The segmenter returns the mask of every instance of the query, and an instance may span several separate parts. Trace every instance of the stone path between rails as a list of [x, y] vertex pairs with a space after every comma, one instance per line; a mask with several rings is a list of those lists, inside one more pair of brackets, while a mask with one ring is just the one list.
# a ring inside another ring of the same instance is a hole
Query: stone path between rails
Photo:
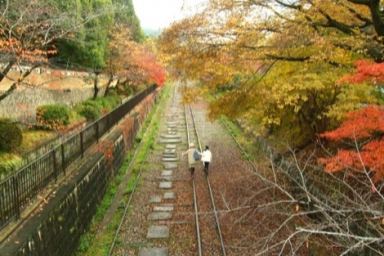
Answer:
[[[162, 225], [157, 222], [161, 221], [172, 220], [174, 208], [174, 203], [176, 195], [173, 190], [173, 184], [172, 180], [174, 177], [173, 173], [178, 167], [179, 158], [177, 152], [177, 148], [182, 142], [180, 132], [180, 125], [177, 107], [173, 104], [170, 115], [166, 115], [166, 133], [161, 134], [158, 143], [164, 147], [161, 161], [162, 161], [164, 169], [161, 172], [159, 180], [158, 189], [164, 193], [159, 194], [158, 192], [150, 195], [149, 204], [153, 205], [152, 211], [147, 215], [147, 220], [154, 223], [150, 223], [147, 232], [146, 239], [169, 239], [170, 231], [170, 226], [166, 225]], [[151, 248], [140, 248], [138, 255], [141, 256], [169, 256], [169, 247], [153, 247]]]
[[[172, 181], [173, 175], [173, 169], [177, 168], [177, 163], [179, 160], [176, 150], [176, 145], [181, 145], [181, 137], [178, 133], [178, 129], [177, 128], [178, 122], [173, 120], [178, 116], [172, 114], [167, 122], [168, 130], [168, 134], [161, 135], [162, 139], [160, 140], [160, 144], [165, 144], [162, 161], [165, 169], [161, 171], [161, 177], [166, 181], [159, 181], [159, 189], [164, 190], [163, 196], [159, 195], [151, 195], [148, 203], [154, 204], [152, 212], [148, 214], [148, 220], [151, 221], [169, 220], [172, 218], [174, 209], [173, 200], [176, 196], [174, 191], [172, 191], [173, 185]], [[155, 223], [148, 227], [147, 239], [156, 239], [169, 238], [170, 230], [170, 226], [160, 225]], [[139, 256], [166, 256], [170, 253], [168, 247], [162, 248], [158, 248], [142, 248], [139, 252]], [[168, 201], [172, 201], [169, 204]]]

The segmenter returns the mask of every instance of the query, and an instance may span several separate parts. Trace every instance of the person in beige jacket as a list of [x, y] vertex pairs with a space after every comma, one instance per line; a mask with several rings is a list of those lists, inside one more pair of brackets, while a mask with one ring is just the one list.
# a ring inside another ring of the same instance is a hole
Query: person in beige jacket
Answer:
[[188, 162], [189, 170], [191, 174], [191, 178], [195, 177], [194, 176], [195, 167], [196, 161], [194, 157], [194, 154], [196, 150], [194, 144], [192, 143], [190, 143], [188, 150], [181, 154], [183, 155], [187, 155], [188, 157]]

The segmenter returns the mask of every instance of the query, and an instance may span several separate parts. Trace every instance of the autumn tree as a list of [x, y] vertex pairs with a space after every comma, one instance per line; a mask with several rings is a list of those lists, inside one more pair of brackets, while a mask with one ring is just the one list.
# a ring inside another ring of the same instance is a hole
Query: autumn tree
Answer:
[[163, 86], [165, 81], [165, 71], [158, 59], [153, 47], [149, 42], [145, 43], [137, 43], [134, 39], [133, 35], [130, 29], [122, 25], [117, 25], [110, 31], [110, 40], [108, 46], [108, 52], [105, 72], [108, 74], [109, 80], [105, 86], [106, 88], [105, 93], [107, 96], [111, 85], [114, 80], [117, 80], [116, 86], [128, 85], [129, 86], [137, 86], [141, 84], [155, 83], [159, 86]]
[[[211, 117], [215, 118], [223, 113], [242, 119], [251, 128], [255, 122], [262, 125], [269, 132], [280, 132], [288, 142], [300, 145], [315, 139], [316, 134], [337, 126], [346, 112], [356, 109], [359, 103], [376, 100], [368, 96], [370, 87], [350, 87], [346, 84], [336, 84], [337, 79], [345, 73], [351, 72], [354, 62], [363, 56], [378, 61], [382, 61], [381, 48], [382, 18], [376, 14], [380, 9], [379, 1], [252, 1], [237, 1], [221, 0], [211, 1], [203, 12], [176, 23], [163, 33], [161, 44], [163, 50], [171, 56], [172, 69], [189, 79], [202, 81], [202, 85], [195, 90], [201, 92], [220, 93], [216, 101], [211, 104]], [[291, 130], [291, 125], [295, 129], [289, 137], [284, 131]]]
[[[271, 134], [282, 129], [280, 138], [284, 138], [284, 130], [293, 133], [293, 137], [285, 138], [288, 144], [295, 143], [298, 135], [305, 134], [306, 138], [337, 127], [345, 120], [345, 114], [363, 107], [367, 103], [378, 103], [381, 98], [375, 92], [376, 86], [368, 83], [356, 85], [350, 82], [338, 82], [340, 77], [353, 71], [353, 63], [363, 57], [378, 62], [382, 62], [382, 20], [380, 1], [268, 1], [256, 0], [235, 1], [213, 0], [204, 12], [174, 24], [162, 36], [162, 47], [171, 57], [171, 64], [176, 76], [182, 74], [188, 79], [201, 81], [201, 85], [187, 91], [187, 97], [207, 92], [214, 93], [218, 98], [210, 105], [212, 118], [222, 113], [241, 120], [249, 130], [254, 130], [256, 124], [263, 124]], [[263, 236], [254, 241], [254, 246], [260, 248], [257, 255], [270, 255], [272, 250], [277, 255], [300, 255], [299, 248], [317, 249], [326, 254], [345, 255], [384, 255], [383, 246], [383, 182], [376, 182], [379, 161], [366, 158], [372, 164], [365, 170], [357, 172], [367, 178], [362, 182], [349, 172], [323, 172], [317, 164], [317, 151], [300, 154], [294, 148], [287, 153], [291, 162], [285, 161], [281, 154], [273, 154], [273, 149], [258, 141], [271, 157], [270, 168], [260, 164], [251, 171], [257, 178], [247, 191], [253, 192], [251, 198], [267, 198], [261, 196], [264, 191], [268, 191], [273, 200], [254, 204], [253, 209], [243, 215], [261, 216], [260, 225], [272, 216], [277, 216], [278, 227], [264, 225], [261, 231]], [[366, 137], [349, 140], [357, 151], [381, 133], [377, 127]], [[365, 115], [377, 116], [376, 123], [383, 123], [378, 114], [372, 108]], [[294, 231], [283, 237], [282, 232], [288, 225], [292, 225]], [[261, 181], [266, 189], [254, 189], [253, 185]], [[373, 148], [365, 148], [366, 152], [380, 149], [376, 143]], [[368, 121], [359, 117], [360, 123]], [[186, 103], [192, 99], [185, 98]]]
[[384, 109], [381, 107], [372, 105], [362, 108], [364, 109], [352, 112], [347, 115], [347, 120], [336, 130], [322, 134], [322, 137], [326, 138], [332, 141], [339, 141], [339, 147], [336, 156], [327, 159], [321, 158], [318, 162], [326, 164], [325, 167], [326, 171], [333, 172], [337, 172], [341, 170], [348, 170], [353, 172], [368, 173], [370, 177], [375, 177], [372, 179], [376, 182], [382, 181], [384, 177], [384, 162], [383, 158], [384, 150]]
[[57, 54], [57, 48], [55, 44], [60, 40], [64, 40], [81, 42], [86, 39], [79, 36], [79, 32], [83, 30], [91, 22], [114, 13], [115, 9], [111, 2], [106, 2], [102, 5], [95, 5], [90, 9], [82, 8], [82, 1], [54, 1], [50, 0], [28, 1], [17, 0], [13, 1], [6, 0], [2, 2], [0, 25], [1, 54], [4, 67], [1, 71], [0, 76], [0, 82], [5, 77], [14, 65], [27, 65], [29, 70], [21, 74], [8, 90], [0, 95], [0, 100], [2, 100], [15, 90], [22, 80], [31, 73], [33, 69], [39, 66], [48, 64], [47, 57]]
[[[374, 85], [372, 91], [373, 96], [378, 94], [378, 105], [371, 105], [363, 106], [359, 109], [349, 113], [346, 116], [346, 120], [335, 130], [321, 134], [320, 136], [336, 143], [337, 152], [335, 156], [319, 159], [319, 162], [325, 164], [325, 170], [329, 172], [338, 172], [342, 170], [364, 177], [369, 177], [368, 181], [373, 180], [376, 184], [384, 179], [384, 163], [383, 159], [384, 133], [384, 118], [383, 93], [384, 87], [383, 64], [379, 64], [364, 60], [356, 62], [356, 70], [354, 74], [345, 76], [338, 82], [343, 83], [347, 82], [357, 84], [362, 84], [366, 83]], [[372, 184], [374, 192], [376, 187]]]
[[136, 87], [141, 84], [155, 83], [159, 86], [163, 86], [165, 82], [165, 70], [161, 65], [155, 53], [152, 49], [148, 44], [140, 44], [130, 41], [129, 43], [129, 47], [125, 48], [123, 53], [125, 53], [121, 60], [122, 62], [122, 72], [119, 77], [119, 84], [124, 84], [130, 86]]

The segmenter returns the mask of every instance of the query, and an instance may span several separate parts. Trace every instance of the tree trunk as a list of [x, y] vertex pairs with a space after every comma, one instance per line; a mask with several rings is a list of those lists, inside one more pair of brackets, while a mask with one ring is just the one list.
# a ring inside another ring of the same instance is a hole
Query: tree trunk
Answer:
[[16, 83], [15, 82], [7, 91], [0, 95], [0, 101], [1, 101], [10, 95], [17, 87]]
[[110, 89], [110, 86], [113, 80], [113, 76], [111, 73], [108, 81], [106, 85], [105, 94], [104, 92], [104, 97], [107, 97], [109, 93]]
[[97, 98], [98, 93], [100, 89], [98, 87], [98, 75], [100, 74], [96, 73], [94, 74], [96, 74], [94, 82], [94, 91], [93, 100], [96, 100]]
[[12, 67], [16, 62], [15, 60], [10, 60], [12, 61], [8, 62], [7, 66], [5, 68], [0, 74], [0, 83], [3, 80], [8, 73]]

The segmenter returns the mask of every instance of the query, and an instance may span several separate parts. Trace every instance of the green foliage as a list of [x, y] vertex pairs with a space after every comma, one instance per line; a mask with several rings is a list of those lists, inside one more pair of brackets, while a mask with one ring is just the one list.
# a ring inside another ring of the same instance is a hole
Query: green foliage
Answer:
[[118, 106], [121, 102], [121, 98], [119, 96], [115, 96], [109, 95], [108, 97], [104, 97], [98, 98], [97, 97], [96, 102], [99, 102], [101, 106], [104, 110], [108, 110], [109, 111], [113, 109]]
[[73, 15], [78, 22], [78, 23], [85, 22], [84, 27], [77, 29], [73, 35], [73, 41], [69, 38], [63, 39], [56, 39], [53, 43], [59, 52], [55, 56], [51, 56], [51, 61], [65, 65], [76, 66], [81, 66], [95, 68], [102, 68], [105, 64], [105, 55], [107, 43], [107, 33], [108, 29], [113, 23], [113, 21], [110, 14], [103, 15], [99, 17], [86, 22], [85, 21], [86, 17], [82, 15], [87, 13], [91, 14], [103, 8], [110, 8], [111, 4], [109, 0], [104, 1], [100, 0], [91, 2], [82, 0], [77, 0], [74, 7], [69, 4], [62, 4], [61, 8], [64, 10], [71, 8], [75, 11]]
[[65, 126], [69, 124], [69, 117], [70, 117], [68, 108], [66, 106], [62, 105], [44, 105], [39, 107], [38, 106], [36, 113], [36, 119], [39, 126], [41, 126], [46, 129], [56, 130], [60, 130], [64, 128]]
[[89, 121], [91, 121], [95, 120], [100, 117], [102, 113], [102, 109], [99, 103], [95, 101], [91, 100], [87, 100], [81, 104], [80, 109], [78, 113], [83, 116]]
[[384, 87], [380, 86], [375, 86], [371, 91], [370, 93], [376, 98], [377, 98], [380, 104], [384, 104]]
[[117, 93], [123, 95], [128, 96], [133, 95], [135, 91], [133, 87], [126, 84], [121, 84], [117, 86]]
[[70, 120], [70, 124], [75, 124], [85, 120], [86, 118], [79, 114], [79, 113], [76, 108], [71, 108], [69, 111]]
[[17, 170], [22, 164], [22, 158], [19, 156], [14, 154], [4, 153], [0, 153], [0, 180], [7, 177]]
[[118, 96], [118, 94], [114, 88], [110, 89], [108, 93], [108, 97], [113, 97]]
[[90, 99], [86, 101], [75, 106], [74, 109], [77, 113], [84, 117], [88, 120], [91, 121], [95, 120], [101, 116], [103, 112], [108, 112], [115, 108], [116, 107], [121, 103], [121, 101], [120, 97], [116, 96], [110, 96], [106, 97], [102, 97], [98, 98], [95, 100]]
[[1, 119], [0, 120], [0, 150], [3, 151], [9, 152], [13, 151], [21, 145], [23, 137], [22, 136], [22, 132], [18, 125], [12, 120], [7, 118], [3, 118]]
[[140, 22], [134, 11], [134, 7], [132, 1], [133, 0], [114, 0], [114, 4], [119, 4], [125, 7], [123, 10], [124, 11], [116, 12], [114, 19], [115, 19], [115, 23], [127, 25], [132, 32], [132, 34], [133, 40], [137, 42], [142, 42], [145, 40], [145, 36], [140, 25]]
[[84, 22], [86, 18], [82, 14], [87, 13], [97, 12], [102, 9], [106, 9], [111, 8], [113, 4], [119, 10], [118, 12], [106, 14], [87, 22], [83, 28], [77, 30], [74, 36], [73, 40], [64, 39], [56, 39], [53, 44], [56, 46], [58, 52], [55, 56], [51, 56], [51, 60], [64, 65], [88, 67], [99, 69], [105, 67], [105, 63], [108, 43], [108, 33], [114, 24], [123, 24], [129, 27], [133, 34], [133, 39], [137, 42], [143, 42], [145, 38], [144, 34], [141, 29], [139, 20], [134, 11], [133, 5], [131, 0], [99, 0], [93, 1], [81, 0], [77, 0], [75, 5], [65, 2], [59, 6], [64, 10], [72, 9], [77, 11], [74, 14], [79, 23]]

